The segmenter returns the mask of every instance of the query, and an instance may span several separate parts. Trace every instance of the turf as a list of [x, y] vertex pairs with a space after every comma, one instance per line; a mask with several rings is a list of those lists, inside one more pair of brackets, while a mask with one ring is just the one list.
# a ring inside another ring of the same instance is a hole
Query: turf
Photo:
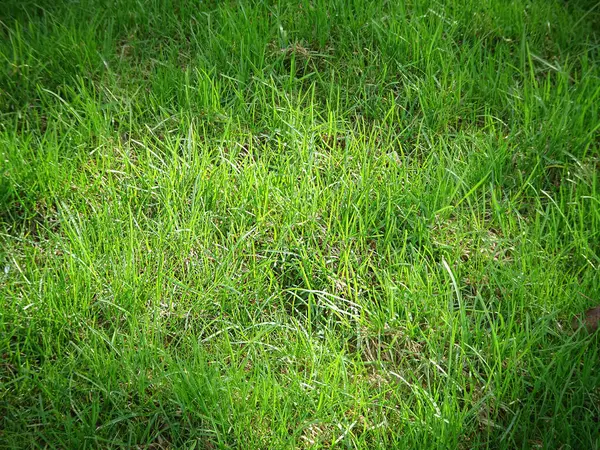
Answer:
[[596, 1], [560, 0], [322, 0], [270, 1], [130, 0], [2, 1], [0, 8], [0, 448], [190, 448], [203, 449], [366, 448], [598, 448], [600, 444], [600, 335], [570, 330], [572, 316], [600, 303], [600, 10]]

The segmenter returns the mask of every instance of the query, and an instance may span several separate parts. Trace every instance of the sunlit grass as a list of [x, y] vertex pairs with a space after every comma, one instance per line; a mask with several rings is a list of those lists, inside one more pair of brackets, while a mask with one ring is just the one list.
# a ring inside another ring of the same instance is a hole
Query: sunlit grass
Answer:
[[599, 335], [571, 330], [571, 318], [600, 302], [599, 79], [600, 9], [591, 1], [325, 1], [235, 2], [95, 0], [23, 2], [14, 0], [0, 4], [0, 359], [0, 443], [2, 447], [275, 448], [595, 448], [600, 444]]

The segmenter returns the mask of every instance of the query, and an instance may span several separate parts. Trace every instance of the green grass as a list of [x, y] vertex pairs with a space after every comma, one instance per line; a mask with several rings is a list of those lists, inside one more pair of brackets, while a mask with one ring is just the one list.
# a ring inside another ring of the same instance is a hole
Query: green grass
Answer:
[[594, 0], [405, 0], [201, 1], [197, 0], [7, 0], [0, 9], [0, 448], [269, 448], [534, 448], [591, 449], [600, 447], [600, 335], [570, 331], [571, 317], [600, 302], [600, 8]]

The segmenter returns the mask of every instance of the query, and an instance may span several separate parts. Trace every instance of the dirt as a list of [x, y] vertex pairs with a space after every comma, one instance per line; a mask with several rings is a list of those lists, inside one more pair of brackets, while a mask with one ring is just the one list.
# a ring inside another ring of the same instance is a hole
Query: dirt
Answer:
[[598, 328], [600, 324], [600, 306], [596, 306], [596, 307], [588, 309], [583, 315], [577, 316], [573, 319], [572, 324], [573, 329], [578, 330], [581, 326], [591, 333], [595, 332]]

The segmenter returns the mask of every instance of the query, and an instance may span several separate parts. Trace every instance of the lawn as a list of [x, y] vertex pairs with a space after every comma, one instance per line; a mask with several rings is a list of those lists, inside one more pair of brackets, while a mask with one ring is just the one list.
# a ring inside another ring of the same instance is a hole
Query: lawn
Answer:
[[545, 448], [592, 449], [600, 447], [600, 334], [572, 328], [573, 317], [600, 303], [600, 6], [595, 0], [205, 0], [3, 0], [0, 7], [0, 448], [281, 449]]

